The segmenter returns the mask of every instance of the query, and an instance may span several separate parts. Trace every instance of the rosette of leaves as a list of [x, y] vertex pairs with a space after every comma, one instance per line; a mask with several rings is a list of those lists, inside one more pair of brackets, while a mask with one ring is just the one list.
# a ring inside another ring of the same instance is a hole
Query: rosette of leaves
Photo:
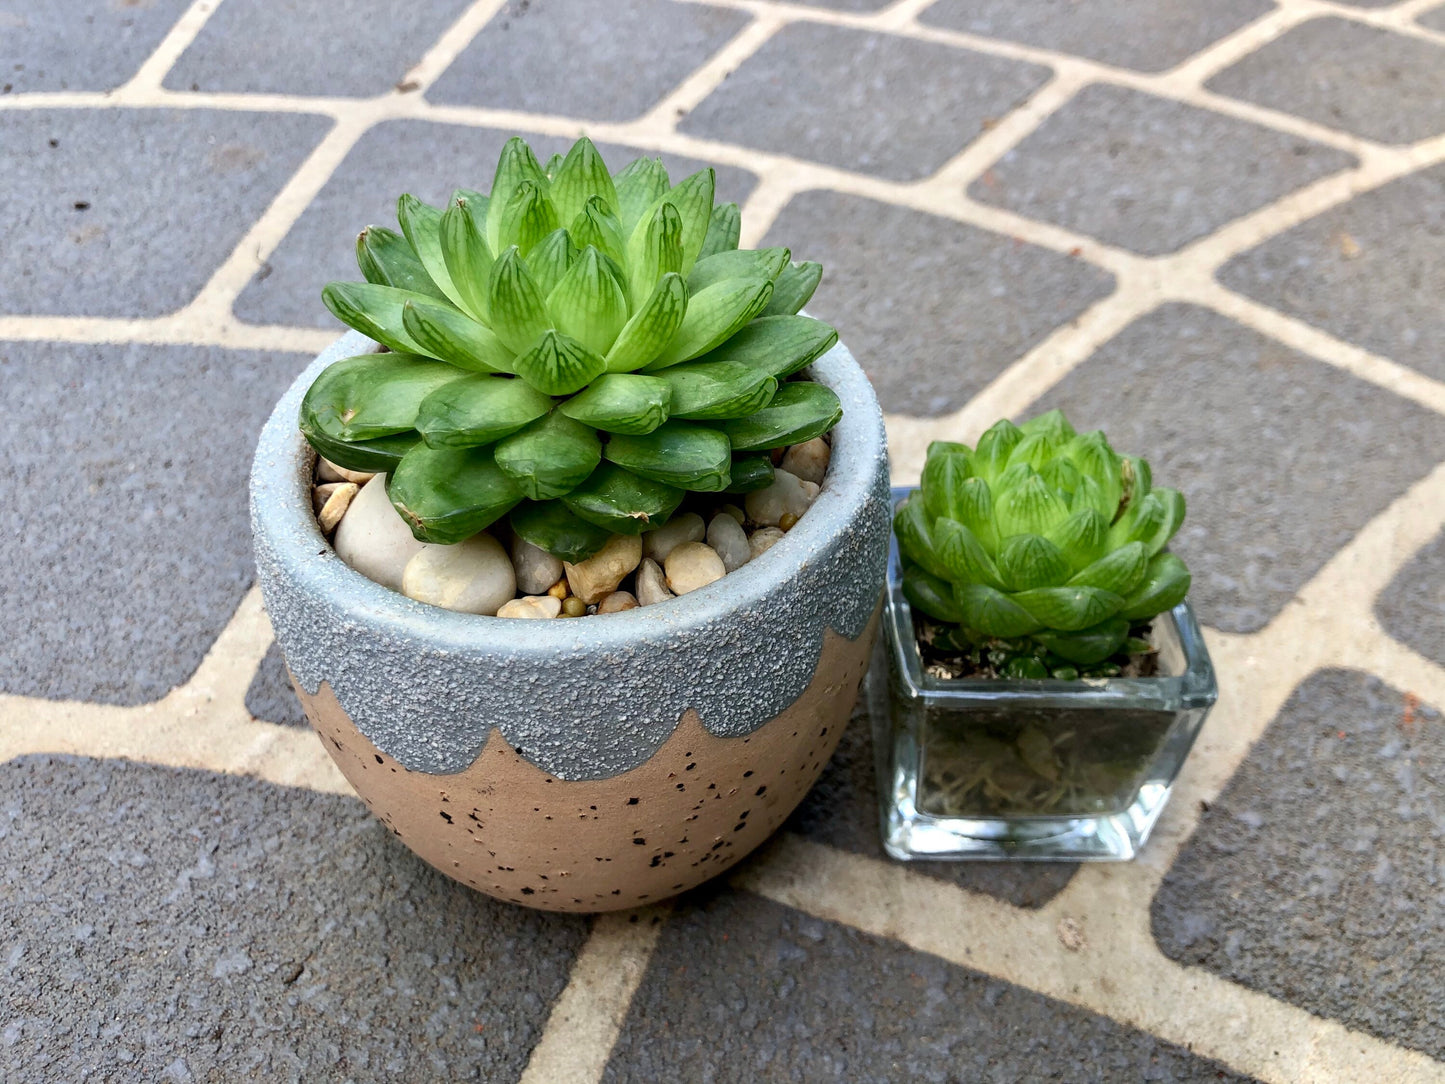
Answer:
[[390, 500], [419, 540], [456, 543], [507, 515], [516, 534], [566, 560], [582, 560], [614, 533], [635, 533], [662, 525], [690, 491], [739, 493], [771, 484], [771, 451], [827, 432], [842, 414], [832, 390], [795, 376], [837, 341], [833, 327], [797, 314], [822, 277], [817, 263], [792, 263], [787, 248], [740, 249], [737, 204], [714, 204], [714, 172], [706, 168], [673, 185], [659, 159], [640, 158], [614, 176], [587, 138], [542, 166], [524, 140], [513, 138], [502, 151], [489, 195], [459, 189], [443, 210], [404, 194], [397, 203], [400, 232], [369, 226], [356, 241], [364, 283], [330, 283], [322, 297], [335, 316], [390, 350], [339, 360], [320, 374], [305, 396], [299, 421], [304, 435], [322, 455], [347, 468], [387, 473]]
[[1123, 650], [1148, 650], [1148, 644], [1130, 637], [1131, 629], [1174, 607], [1186, 597], [1191, 575], [1182, 560], [1164, 549], [1185, 519], [1185, 499], [1176, 490], [1153, 486], [1147, 461], [1117, 454], [1100, 431], [1077, 434], [1061, 411], [1052, 411], [1017, 426], [1004, 419], [988, 430], [975, 447], [936, 441], [929, 448], [920, 486], [898, 507], [894, 526], [904, 564], [903, 592], [913, 607], [955, 629], [955, 646], [993, 651], [1002, 672], [1015, 677], [1076, 676], [1077, 670], [1063, 664], [1094, 665]]

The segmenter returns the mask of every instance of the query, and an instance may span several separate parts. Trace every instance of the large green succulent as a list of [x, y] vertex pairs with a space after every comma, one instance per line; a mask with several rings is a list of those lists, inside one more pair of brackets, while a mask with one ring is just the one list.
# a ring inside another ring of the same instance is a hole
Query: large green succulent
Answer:
[[930, 446], [920, 485], [897, 509], [895, 531], [904, 560], [904, 593], [912, 605], [938, 621], [959, 627], [968, 642], [1023, 641], [1074, 664], [1097, 663], [1124, 648], [1132, 627], [1178, 605], [1188, 592], [1191, 576], [1180, 558], [1163, 550], [1185, 519], [1185, 498], [1176, 490], [1151, 487], [1151, 471], [1146, 460], [1116, 454], [1101, 431], [1077, 434], [1061, 412], [1052, 410], [1017, 427], [1004, 419], [986, 431], [975, 448], [939, 441]]
[[419, 539], [443, 543], [459, 542], [508, 514], [516, 534], [564, 559], [579, 560], [599, 548], [611, 532], [634, 533], [661, 525], [690, 491], [743, 492], [772, 482], [770, 451], [826, 433], [842, 415], [838, 398], [825, 386], [793, 377], [837, 341], [833, 327], [797, 314], [822, 277], [818, 263], [791, 263], [788, 249], [740, 250], [737, 204], [714, 204], [714, 172], [706, 168], [673, 186], [659, 160], [642, 158], [613, 176], [585, 137], [542, 167], [524, 141], [514, 137], [503, 149], [489, 196], [460, 189], [443, 211], [404, 194], [397, 204], [401, 233], [370, 226], [357, 239], [357, 258], [366, 283], [330, 283], [322, 295], [333, 314], [391, 350], [337, 361], [317, 378], [302, 402], [300, 428], [319, 453], [350, 469], [387, 472], [390, 500]]

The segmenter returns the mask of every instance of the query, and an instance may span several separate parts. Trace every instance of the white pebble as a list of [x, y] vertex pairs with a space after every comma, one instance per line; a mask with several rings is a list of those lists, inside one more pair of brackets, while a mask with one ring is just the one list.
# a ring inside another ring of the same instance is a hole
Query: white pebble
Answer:
[[746, 512], [734, 504], [729, 503], [722, 505], [720, 510], [737, 521], [740, 526], [745, 524], [746, 520]]
[[350, 482], [360, 485], [364, 485], [374, 477], [375, 473], [354, 471], [342, 467], [322, 457], [318, 457], [316, 469], [316, 479], [321, 482]]
[[636, 580], [636, 596], [640, 606], [646, 606], [666, 601], [674, 597], [673, 593], [668, 589], [663, 571], [657, 563], [650, 559], [644, 559], [638, 570]]
[[556, 619], [562, 610], [562, 600], [549, 596], [530, 595], [506, 602], [498, 610], [496, 616], [502, 618], [537, 619]]
[[660, 563], [664, 562], [674, 547], [687, 542], [701, 542], [705, 535], [705, 523], [702, 517], [695, 512], [672, 517], [664, 526], [642, 535], [643, 556]]
[[747, 562], [752, 556], [746, 532], [733, 517], [725, 513], [719, 513], [709, 524], [707, 534], [707, 542], [719, 555], [727, 572], [731, 572]]
[[524, 596], [544, 594], [564, 576], [563, 562], [559, 558], [517, 536], [513, 541], [511, 551], [518, 589]]
[[599, 603], [596, 608], [596, 613], [603, 614], [618, 612], [638, 608], [639, 603], [636, 597], [630, 592], [619, 590], [610, 594]]
[[804, 481], [789, 472], [779, 469], [775, 473], [774, 481], [769, 487], [748, 493], [745, 498], [745, 506], [748, 517], [752, 522], [764, 526], [777, 526], [784, 515], [790, 513], [797, 517], [802, 517], [820, 490], [816, 484]]
[[598, 552], [580, 563], [564, 562], [565, 573], [572, 593], [588, 604], [596, 603], [617, 589], [622, 580], [637, 567], [642, 556], [642, 542], [636, 535], [613, 535]]
[[404, 567], [425, 545], [413, 536], [410, 529], [392, 505], [385, 491], [385, 475], [377, 475], [364, 485], [353, 499], [337, 527], [333, 544], [337, 555], [352, 568], [368, 578], [393, 590], [401, 591]]
[[427, 544], [406, 564], [401, 589], [410, 598], [455, 611], [495, 616], [501, 606], [513, 599], [516, 593], [515, 576], [511, 562], [502, 546], [488, 534], [481, 533], [454, 545]]
[[779, 527], [763, 527], [753, 532], [749, 537], [749, 544], [752, 557], [756, 558], [785, 537], [785, 532]]
[[703, 543], [689, 542], [675, 547], [665, 562], [665, 568], [668, 586], [674, 594], [682, 595], [703, 587], [723, 577], [727, 571], [721, 558], [715, 550]]
[[786, 451], [781, 464], [781, 468], [805, 481], [818, 484], [823, 482], [830, 460], [830, 446], [819, 437], [791, 447]]

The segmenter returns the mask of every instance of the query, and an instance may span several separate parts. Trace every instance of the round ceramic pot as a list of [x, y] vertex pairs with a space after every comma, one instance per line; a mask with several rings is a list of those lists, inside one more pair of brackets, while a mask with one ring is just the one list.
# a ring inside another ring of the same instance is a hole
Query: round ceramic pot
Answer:
[[319, 529], [310, 505], [314, 455], [296, 428], [301, 397], [320, 370], [338, 358], [377, 349], [370, 340], [351, 332], [316, 359], [281, 400], [262, 432], [251, 476], [251, 509], [257, 566], [267, 608], [301, 702], [325, 746], [365, 803], [416, 854], [453, 878], [495, 897], [542, 909], [591, 912], [631, 907], [677, 894], [730, 867], [778, 828], [817, 778], [847, 723], [877, 628], [890, 525], [886, 444], [880, 410], [865, 375], [841, 344], [812, 365], [812, 377], [837, 392], [845, 411], [833, 434], [830, 470], [814, 505], [778, 544], [721, 580], [666, 603], [600, 617], [546, 622], [467, 615], [416, 602], [364, 578], [339, 560]]

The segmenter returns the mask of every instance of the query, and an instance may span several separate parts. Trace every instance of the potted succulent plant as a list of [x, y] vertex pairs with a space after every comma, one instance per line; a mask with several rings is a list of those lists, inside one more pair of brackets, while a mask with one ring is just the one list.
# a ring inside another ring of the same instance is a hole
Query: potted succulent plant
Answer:
[[364, 283], [331, 283], [322, 295], [330, 310], [355, 330], [318, 358], [280, 402], [262, 434], [252, 474], [252, 530], [266, 604], [306, 713], [358, 793], [410, 848], [444, 872], [496, 897], [551, 910], [603, 911], [663, 898], [718, 873], [762, 841], [802, 798], [837, 743], [872, 647], [886, 562], [889, 504], [882, 419], [868, 382], [828, 325], [798, 314], [822, 274], [784, 249], [740, 250], [737, 205], [715, 204], [711, 169], [673, 184], [658, 159], [641, 159], [614, 176], [586, 138], [544, 165], [519, 138], [503, 150], [489, 194], [460, 189], [443, 210], [402, 195], [399, 232], [368, 226], [356, 243]]
[[931, 444], [918, 489], [900, 491], [880, 662], [869, 682], [881, 771], [885, 846], [895, 857], [1131, 858], [1142, 845], [1168, 798], [1170, 787], [1218, 692], [1198, 623], [1185, 600], [1191, 578], [1184, 563], [1165, 548], [1185, 518], [1185, 499], [1173, 489], [1154, 487], [1146, 460], [1116, 454], [1102, 432], [1078, 434], [1059, 410], [1017, 425], [1000, 420], [972, 447], [945, 441]]

